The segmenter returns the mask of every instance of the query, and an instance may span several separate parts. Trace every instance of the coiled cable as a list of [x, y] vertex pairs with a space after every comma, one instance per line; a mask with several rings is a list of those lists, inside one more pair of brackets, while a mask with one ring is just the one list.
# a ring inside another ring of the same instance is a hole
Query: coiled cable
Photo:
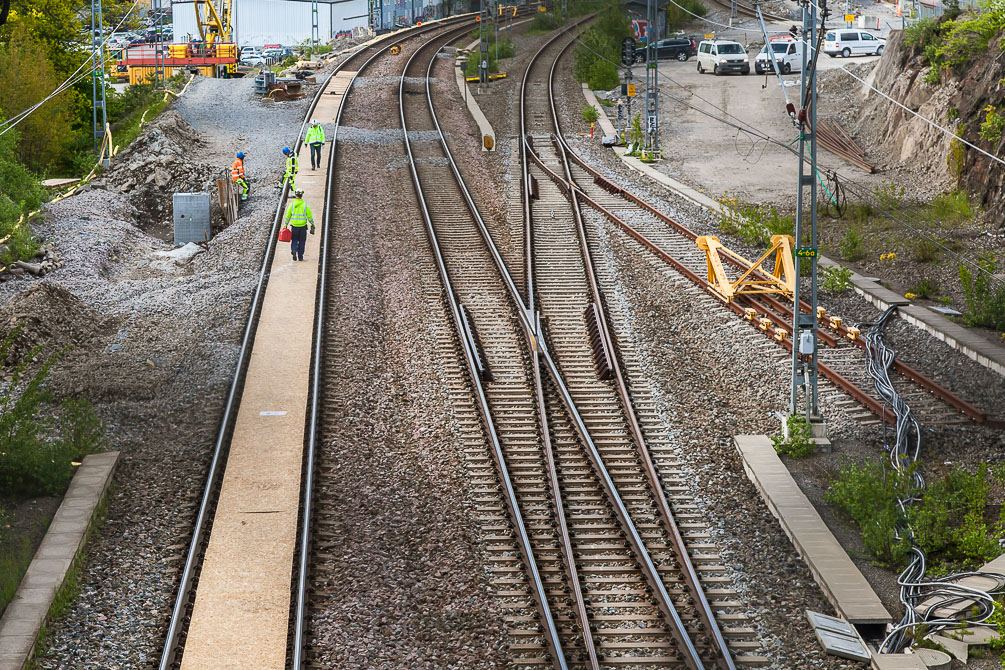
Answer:
[[[925, 486], [924, 477], [912, 465], [918, 461], [921, 444], [920, 427], [910, 407], [895, 389], [888, 373], [896, 354], [885, 342], [885, 327], [898, 307], [892, 305], [864, 333], [867, 372], [872, 379], [877, 393], [891, 410], [895, 419], [892, 445], [887, 440], [884, 449], [893, 468], [902, 475], [909, 474], [911, 483], [908, 493], [897, 501], [902, 521], [895, 527], [895, 539], [908, 541], [911, 545], [909, 564], [899, 575], [900, 599], [905, 608], [902, 618], [890, 631], [879, 647], [879, 653], [899, 653], [910, 641], [913, 627], [923, 623], [929, 633], [958, 626], [965, 618], [969, 625], [991, 625], [986, 622], [995, 611], [994, 595], [1005, 593], [1005, 575], [978, 571], [958, 573], [939, 578], [925, 579], [927, 558], [923, 550], [916, 544], [914, 532], [907, 521], [907, 507], [920, 499]], [[990, 588], [982, 589], [961, 584], [962, 579], [980, 577], [991, 582]], [[953, 608], [950, 615], [938, 616], [946, 608]]]

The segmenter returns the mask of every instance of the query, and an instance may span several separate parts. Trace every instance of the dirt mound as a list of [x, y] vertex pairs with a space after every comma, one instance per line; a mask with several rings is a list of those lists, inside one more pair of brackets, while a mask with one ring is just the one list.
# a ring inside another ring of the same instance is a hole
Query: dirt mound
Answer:
[[18, 364], [35, 346], [41, 346], [42, 357], [47, 357], [69, 348], [90, 348], [108, 332], [111, 326], [109, 320], [90, 308], [74, 295], [59, 284], [43, 281], [18, 294], [0, 307], [0, 340], [5, 338], [20, 325], [7, 365]]
[[[215, 193], [215, 180], [224, 176], [224, 171], [217, 165], [209, 165], [199, 162], [198, 157], [207, 142], [178, 112], [169, 109], [156, 118], [131, 145], [115, 158], [112, 168], [93, 185], [126, 195], [130, 202], [138, 211], [136, 226], [147, 233], [166, 240], [173, 240], [173, 210], [172, 197], [174, 192], [202, 192]], [[211, 220], [219, 220], [219, 210], [214, 205], [215, 197], [211, 197]]]

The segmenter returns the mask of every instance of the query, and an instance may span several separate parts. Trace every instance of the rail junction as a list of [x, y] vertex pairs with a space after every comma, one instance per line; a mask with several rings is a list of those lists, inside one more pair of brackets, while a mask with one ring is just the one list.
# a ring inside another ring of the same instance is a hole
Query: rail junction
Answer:
[[[463, 449], [482, 533], [488, 578], [507, 625], [509, 661], [516, 667], [592, 668], [754, 668], [770, 663], [685, 477], [616, 301], [608, 294], [594, 230], [598, 214], [782, 350], [792, 348], [785, 293], [741, 289], [794, 281], [779, 268], [791, 242], [778, 238], [778, 263], [753, 263], [721, 249], [717, 239], [702, 237], [603, 175], [571, 147], [556, 108], [555, 69], [575, 40], [578, 24], [549, 36], [521, 76], [519, 102], [520, 234], [511, 235], [481, 211], [474, 188], [454, 157], [458, 133], [439, 122], [443, 104], [430, 82], [453, 77], [451, 52], [476, 25], [467, 16], [432, 22], [396, 38], [378, 39], [346, 58], [318, 91], [307, 114], [333, 129], [320, 171], [303, 173], [297, 182], [322, 222], [308, 246], [308, 263], [291, 263], [276, 242], [284, 202], [277, 209], [235, 374], [163, 650], [160, 668], [327, 667], [313, 641], [313, 615], [338, 579], [320, 559], [340, 544], [334, 509], [341, 494], [332, 483], [339, 461], [329, 446], [338, 427], [325, 403], [338, 391], [328, 381], [348, 346], [330, 335], [337, 320], [340, 227], [360, 195], [340, 188], [343, 178], [368, 172], [368, 157], [340, 135], [345, 127], [366, 128], [378, 112], [353, 100], [364, 78], [395, 78], [396, 100], [388, 100], [409, 174], [397, 187], [414, 193], [413, 211], [428, 240], [427, 294], [440, 302], [448, 319], [437, 335], [441, 356], [456, 361], [444, 371], [459, 423], [464, 426]], [[859, 332], [823, 310], [819, 367], [833, 388], [880, 420], [887, 414], [862, 369]], [[1001, 423], [912, 367], [897, 362], [896, 371], [916, 388], [908, 398], [926, 421]], [[307, 165], [302, 126], [296, 150]]]

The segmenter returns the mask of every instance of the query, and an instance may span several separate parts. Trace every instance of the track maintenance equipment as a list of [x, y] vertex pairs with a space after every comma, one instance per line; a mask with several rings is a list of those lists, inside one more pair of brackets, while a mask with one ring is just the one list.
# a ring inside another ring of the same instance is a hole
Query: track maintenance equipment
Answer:
[[[695, 244], [705, 252], [708, 272], [708, 281], [713, 292], [726, 302], [732, 302], [736, 295], [751, 294], [780, 294], [791, 298], [794, 291], [795, 274], [792, 253], [794, 238], [789, 235], [773, 235], [771, 239], [772, 246], [755, 262], [750, 261], [722, 245], [716, 236], [698, 236]], [[726, 255], [743, 265], [745, 269], [736, 280], [730, 280], [722, 263], [722, 255]], [[770, 273], [761, 265], [774, 253], [774, 268]]]

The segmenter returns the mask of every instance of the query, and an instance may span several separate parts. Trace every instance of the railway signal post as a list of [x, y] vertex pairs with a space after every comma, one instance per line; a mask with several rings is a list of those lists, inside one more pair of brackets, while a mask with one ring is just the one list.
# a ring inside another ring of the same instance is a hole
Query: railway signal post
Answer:
[[[799, 168], [795, 228], [795, 271], [792, 340], [792, 379], [789, 412], [792, 416], [797, 415], [799, 391], [802, 386], [805, 402], [805, 419], [819, 422], [817, 335], [817, 258], [818, 254], [816, 174], [817, 170], [816, 113], [817, 103], [815, 70], [820, 46], [817, 42], [817, 5], [809, 0], [801, 0], [803, 15], [803, 40], [800, 100], [797, 118], [799, 130]], [[810, 280], [809, 313], [802, 313], [800, 284], [801, 270], [805, 262], [810, 264]], [[804, 190], [809, 187], [809, 214], [808, 231], [804, 213]], [[826, 19], [826, 2], [821, 0], [824, 15], [820, 20]], [[808, 60], [812, 52], [812, 62]]]
[[657, 4], [656, 0], [647, 0], [646, 57], [646, 125], [645, 144], [647, 153], [653, 157], [659, 157], [658, 93], [658, 55], [657, 51], [658, 33], [658, 23]]

